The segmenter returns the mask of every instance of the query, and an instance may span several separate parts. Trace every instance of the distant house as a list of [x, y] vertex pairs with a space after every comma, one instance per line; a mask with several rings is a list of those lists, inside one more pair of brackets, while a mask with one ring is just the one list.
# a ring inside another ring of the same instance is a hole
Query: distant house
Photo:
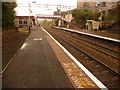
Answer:
[[[88, 4], [90, 9], [93, 10], [98, 9], [96, 7], [100, 5], [100, 9], [102, 9], [102, 11], [107, 11], [116, 7], [118, 3], [117, 4], [118, 0], [110, 0], [112, 1], [108, 0], [77, 0], [77, 6], [78, 8], [82, 8], [85, 2], [87, 1]], [[93, 2], [90, 2], [91, 1]]]
[[30, 16], [16, 16], [15, 23], [18, 28], [21, 28], [28, 29], [29, 25], [29, 17], [30, 19], [30, 26], [33, 27], [35, 26], [35, 17], [33, 16], [28, 17]]

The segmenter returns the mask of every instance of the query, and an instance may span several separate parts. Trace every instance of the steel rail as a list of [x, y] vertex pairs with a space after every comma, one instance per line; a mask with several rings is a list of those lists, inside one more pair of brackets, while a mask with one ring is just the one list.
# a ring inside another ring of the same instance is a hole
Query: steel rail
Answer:
[[80, 49], [76, 46], [74, 45], [70, 42], [66, 40], [54, 33], [50, 31], [49, 32], [57, 37], [65, 42], [73, 47], [79, 51], [84, 53], [86, 55], [99, 63], [104, 66], [108, 69], [112, 71], [114, 73], [118, 75], [120, 75], [120, 73], [114, 70], [110, 67], [97, 59], [86, 52]]
[[53, 26], [53, 28], [61, 29], [64, 30], [76, 33], [81, 34], [88, 36], [94, 37], [106, 40], [115, 42], [120, 43], [120, 40], [107, 37], [96, 35], [87, 33], [74, 30], [70, 29], [64, 28]]
[[100, 47], [103, 48], [107, 49], [116, 53], [120, 54], [120, 52], [110, 49], [104, 46], [93, 43], [83, 39], [75, 37], [76, 36], [71, 36], [71, 37], [64, 33], [63, 34], [71, 38], [74, 37], [76, 39], [81, 39], [79, 40], [75, 40], [78, 42], [84, 45], [96, 50], [100, 52], [105, 54], [106, 55], [110, 56], [118, 60], [120, 60], [120, 58], [116, 56], [111, 55], [111, 54], [100, 50], [91, 46], [87, 44], [85, 44], [82, 42], [79, 41], [81, 40], [87, 42]]

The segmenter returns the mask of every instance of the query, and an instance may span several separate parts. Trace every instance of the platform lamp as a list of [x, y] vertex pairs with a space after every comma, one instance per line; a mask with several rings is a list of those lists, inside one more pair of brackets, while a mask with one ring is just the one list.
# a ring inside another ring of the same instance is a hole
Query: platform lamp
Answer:
[[[57, 10], [60, 16], [60, 23], [58, 20], [58, 27], [60, 24], [60, 27], [62, 23], [61, 20], [62, 16], [61, 15], [61, 5], [57, 5]], [[59, 7], [59, 8], [58, 9], [58, 7]]]
[[103, 15], [101, 7], [102, 7], [99, 1], [98, 3], [97, 1], [96, 6], [99, 10], [100, 14], [100, 17], [98, 18], [100, 21], [100, 27], [102, 27], [102, 21]]
[[68, 16], [68, 28], [70, 28], [70, 14], [71, 14], [70, 10], [70, 6], [69, 5]]
[[[30, 20], [31, 22], [30, 17], [30, 12], [31, 14], [30, 6], [30, 2], [28, 2], [28, 7], [29, 11], [28, 9], [29, 13], [28, 24], [28, 30], [30, 27], [31, 23]], [[34, 3], [36, 3], [36, 1], [31, 2]]]

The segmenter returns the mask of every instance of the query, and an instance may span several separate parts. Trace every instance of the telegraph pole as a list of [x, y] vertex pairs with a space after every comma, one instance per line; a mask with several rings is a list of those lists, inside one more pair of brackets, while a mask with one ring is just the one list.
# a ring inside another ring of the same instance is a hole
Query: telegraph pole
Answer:
[[68, 17], [68, 28], [70, 28], [70, 7], [69, 5]]
[[60, 26], [62, 26], [62, 20], [61, 17], [62, 19], [61, 10], [61, 4], [60, 6]]
[[[60, 20], [58, 22], [58, 26], [61, 26], [62, 22], [61, 17], [62, 19], [61, 13], [61, 5], [58, 5], [57, 6], [58, 12], [60, 16]], [[59, 10], [58, 6], [60, 7], [60, 8]]]
[[28, 29], [30, 34], [30, 1], [28, 4], [28, 11], [29, 15], [28, 22]]
[[[28, 2], [28, 11], [29, 15], [28, 20], [28, 26], [29, 34], [31, 32], [30, 29], [31, 25], [31, 21], [30, 14], [32, 11], [30, 9], [30, 2]], [[35, 1], [31, 3], [37, 3]]]

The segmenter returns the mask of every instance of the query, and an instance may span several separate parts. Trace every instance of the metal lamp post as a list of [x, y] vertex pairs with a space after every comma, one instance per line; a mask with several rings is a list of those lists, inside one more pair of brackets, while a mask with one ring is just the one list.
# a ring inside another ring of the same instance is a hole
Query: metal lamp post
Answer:
[[70, 28], [70, 13], [71, 15], [70, 11], [70, 7], [69, 5], [68, 16], [68, 28]]
[[30, 34], [30, 2], [28, 2], [28, 11], [29, 15], [28, 22], [28, 28]]
[[[29, 34], [30, 32], [30, 28], [31, 24], [30, 13], [31, 13], [30, 8], [30, 2], [28, 2], [28, 14], [29, 12], [28, 24]], [[31, 3], [37, 3], [35, 1]]]
[[[61, 26], [62, 22], [61, 21], [62, 16], [61, 15], [61, 5], [57, 5], [57, 9], [59, 14], [60, 14], [60, 20], [58, 22], [58, 26]], [[58, 9], [58, 6], [60, 6], [60, 9]]]
[[98, 18], [100, 21], [100, 27], [102, 27], [102, 19], [103, 15], [101, 7], [102, 7], [100, 3], [98, 1], [96, 5], [96, 6], [98, 9], [100, 13], [100, 17]]
[[62, 20], [61, 9], [61, 5], [59, 5], [60, 7], [60, 26], [62, 26]]
[[102, 9], [100, 12], [100, 17], [98, 18], [100, 21], [100, 27], [102, 27], [102, 16], [103, 18]]

